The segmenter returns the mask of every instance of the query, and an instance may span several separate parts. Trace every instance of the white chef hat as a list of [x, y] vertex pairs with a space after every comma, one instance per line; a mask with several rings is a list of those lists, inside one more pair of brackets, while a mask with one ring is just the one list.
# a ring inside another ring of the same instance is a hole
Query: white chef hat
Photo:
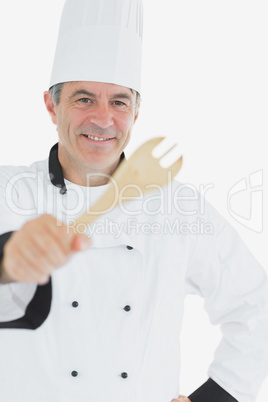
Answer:
[[141, 50], [143, 18], [142, 0], [66, 0], [62, 15], [58, 39], [50, 83], [50, 87], [58, 83], [74, 81], [93, 81], [111, 83], [127, 87], [140, 92], [141, 72]]

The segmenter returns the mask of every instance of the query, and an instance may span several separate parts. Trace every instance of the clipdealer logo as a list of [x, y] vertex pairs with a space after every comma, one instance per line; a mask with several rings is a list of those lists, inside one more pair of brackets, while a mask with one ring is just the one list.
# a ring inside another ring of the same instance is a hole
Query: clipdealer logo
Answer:
[[[43, 213], [47, 213], [56, 216], [59, 222], [64, 221], [70, 217], [78, 216], [85, 211], [86, 206], [90, 204], [91, 195], [89, 190], [85, 193], [79, 188], [71, 189], [73, 202], [71, 204], [58, 194], [59, 190], [55, 186], [51, 186], [50, 178], [42, 171], [35, 172], [21, 172], [10, 178], [6, 186], [6, 202], [12, 212], [25, 217], [35, 216]], [[181, 216], [187, 217], [198, 215], [202, 218], [205, 218], [205, 208], [206, 210], [205, 196], [208, 191], [214, 188], [214, 184], [199, 185], [199, 188], [189, 184], [182, 184], [172, 192], [170, 183], [166, 192], [160, 187], [153, 184], [154, 190], [149, 196], [143, 199], [144, 194], [141, 189], [135, 188], [137, 194], [136, 201], [138, 201], [137, 208], [133, 210], [128, 208], [128, 203], [124, 204], [119, 203], [119, 206], [123, 213], [129, 216], [139, 215], [143, 212], [150, 216], [170, 214], [175, 210]], [[235, 183], [230, 189], [227, 194], [227, 209], [232, 218], [240, 224], [252, 231], [259, 233], [263, 231], [263, 170], [258, 170], [247, 177], [243, 178]], [[21, 203], [18, 199], [18, 193], [17, 188], [21, 181], [29, 183], [30, 187], [32, 182], [35, 191], [29, 202], [24, 201]], [[122, 201], [127, 200], [129, 186], [119, 189], [113, 181], [115, 197]], [[191, 233], [197, 230], [195, 226], [185, 229], [185, 224], [181, 222], [179, 231], [177, 227], [175, 231]], [[207, 233], [211, 230], [206, 228], [201, 218], [198, 224], [198, 228], [197, 232]], [[113, 209], [113, 205], [107, 210], [102, 213], [106, 213]], [[168, 228], [170, 232], [174, 229]], [[147, 230], [145, 225], [143, 230]]]
[[257, 233], [261, 233], [263, 230], [263, 170], [259, 170], [240, 180], [233, 185], [229, 191], [227, 197], [227, 206], [229, 214], [239, 223], [245, 227]]
[[125, 221], [117, 222], [113, 221], [108, 218], [106, 218], [97, 222], [93, 222], [90, 226], [86, 224], [80, 224], [76, 227], [74, 219], [68, 219], [67, 222], [68, 232], [76, 231], [76, 233], [85, 234], [91, 237], [95, 234], [98, 235], [103, 235], [110, 234], [117, 240], [124, 233], [130, 236], [135, 235], [142, 235], [147, 236], [151, 235], [155, 236], [172, 235], [214, 235], [214, 225], [202, 218], [197, 218], [193, 220], [186, 221], [178, 219], [174, 219], [164, 218], [161, 222], [153, 221], [138, 221], [133, 218], [126, 219]]
[[[95, 215], [105, 214], [112, 211], [117, 207], [123, 213], [128, 216], [138, 216], [143, 213], [150, 217], [159, 215], [163, 216], [178, 213], [179, 216], [189, 217], [197, 215], [205, 216], [206, 205], [205, 200], [205, 194], [214, 187], [211, 183], [206, 185], [201, 184], [197, 187], [187, 183], [173, 186], [171, 181], [164, 187], [153, 183], [148, 186], [149, 191], [147, 195], [147, 185], [145, 188], [129, 183], [120, 188], [115, 179], [108, 177], [111, 181], [109, 189], [112, 195], [108, 204], [103, 206], [101, 210], [94, 210], [94, 202], [92, 200], [92, 192], [90, 186], [84, 187], [84, 190], [78, 186], [68, 188], [68, 197], [64, 196], [59, 192], [59, 188], [51, 185], [50, 177], [43, 170], [34, 172], [20, 172], [11, 177], [7, 183], [5, 191], [6, 195], [6, 203], [11, 211], [17, 215], [28, 217], [38, 215], [45, 213], [53, 215], [60, 221], [64, 221], [69, 217], [77, 217], [86, 211], [90, 214]], [[22, 187], [30, 196], [18, 197]], [[90, 211], [89, 205], [93, 206]], [[132, 196], [135, 191], [135, 197]]]

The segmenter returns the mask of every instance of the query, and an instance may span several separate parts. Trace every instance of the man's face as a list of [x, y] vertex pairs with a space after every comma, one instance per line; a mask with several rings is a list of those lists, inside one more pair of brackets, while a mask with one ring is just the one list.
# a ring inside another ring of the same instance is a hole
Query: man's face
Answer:
[[80, 177], [88, 173], [100, 172], [111, 175], [118, 165], [121, 153], [122, 153], [129, 141], [132, 128], [138, 116], [138, 111], [139, 107], [136, 107], [136, 93], [128, 88], [112, 84], [93, 82], [70, 82], [63, 85], [60, 101], [58, 105], [54, 105], [48, 92], [45, 93], [45, 103], [54, 123], [57, 125], [59, 138], [59, 158], [66, 178]]

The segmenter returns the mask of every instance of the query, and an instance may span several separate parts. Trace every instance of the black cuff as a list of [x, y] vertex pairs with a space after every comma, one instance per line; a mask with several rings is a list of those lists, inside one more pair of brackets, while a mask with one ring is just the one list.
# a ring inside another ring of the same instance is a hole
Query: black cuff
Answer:
[[238, 402], [237, 400], [221, 387], [215, 382], [211, 379], [210, 379], [188, 397], [191, 401], [192, 402]]
[[[0, 329], [6, 328], [21, 329], [30, 329], [34, 330], [41, 326], [48, 316], [50, 311], [51, 306], [52, 294], [52, 288], [51, 279], [46, 285], [42, 286], [38, 286], [33, 298], [27, 307], [24, 316], [18, 319], [12, 321], [6, 322], [0, 322]], [[0, 260], [3, 256], [3, 250], [4, 246], [11, 236], [13, 232], [9, 232], [2, 235], [0, 235]]]

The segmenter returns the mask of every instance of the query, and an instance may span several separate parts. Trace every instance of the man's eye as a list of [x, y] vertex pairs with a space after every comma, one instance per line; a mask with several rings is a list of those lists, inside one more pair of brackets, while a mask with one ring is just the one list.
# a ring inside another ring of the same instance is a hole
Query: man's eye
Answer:
[[91, 103], [91, 99], [87, 98], [82, 98], [78, 100], [78, 102], [85, 103]]
[[124, 102], [120, 101], [114, 101], [113, 103], [118, 106], [126, 106], [126, 104]]

